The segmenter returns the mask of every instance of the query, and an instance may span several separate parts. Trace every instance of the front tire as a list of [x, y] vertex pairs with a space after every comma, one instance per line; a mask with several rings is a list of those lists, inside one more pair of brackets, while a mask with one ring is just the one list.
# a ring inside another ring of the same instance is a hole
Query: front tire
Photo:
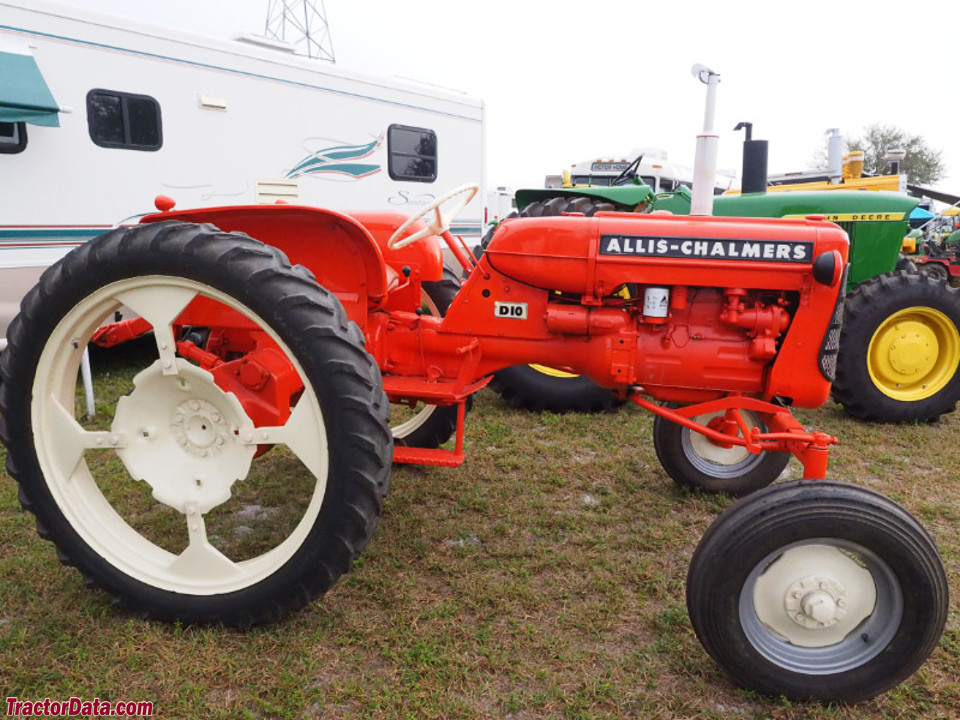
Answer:
[[879, 422], [931, 421], [954, 409], [960, 395], [960, 290], [949, 287], [944, 281], [921, 273], [894, 272], [873, 277], [857, 286], [847, 297], [833, 396], [849, 414], [860, 419]]
[[[318, 286], [306, 269], [291, 267], [281, 252], [238, 233], [223, 233], [211, 226], [168, 222], [115, 230], [82, 246], [49, 269], [23, 302], [21, 313], [10, 326], [9, 345], [3, 356], [0, 435], [8, 449], [7, 470], [18, 481], [21, 504], [35, 515], [39, 534], [54, 543], [62, 559], [127, 606], [157, 619], [244, 626], [273, 621], [324, 593], [347, 570], [374, 532], [389, 484], [392, 445], [387, 425], [388, 407], [376, 365], [363, 348], [363, 337], [334, 296]], [[240, 394], [220, 389], [221, 378], [176, 354], [183, 317], [191, 312], [199, 318], [244, 316], [239, 327], [286, 355], [286, 365], [270, 355], [274, 381], [286, 383], [288, 419], [279, 423], [253, 423]], [[157, 358], [134, 376], [128, 393], [122, 385], [111, 392], [120, 399], [104, 412], [110, 426], [88, 424], [75, 414], [75, 392], [81, 355], [95, 329], [123, 304], [152, 324]], [[253, 457], [268, 445], [275, 449], [255, 464]]]
[[768, 695], [783, 695], [791, 699], [851, 703], [869, 699], [897, 685], [918, 669], [934, 650], [944, 629], [948, 607], [947, 577], [936, 547], [921, 526], [899, 505], [873, 491], [842, 483], [798, 481], [771, 487], [737, 503], [723, 512], [704, 535], [692, 558], [687, 580], [687, 604], [693, 628], [709, 655], [742, 686]]
[[[664, 418], [656, 415], [653, 430], [654, 447], [661, 465], [670, 477], [680, 485], [709, 492], [721, 492], [735, 496], [741, 496], [758, 490], [774, 482], [788, 464], [790, 457], [789, 453], [768, 451], [753, 455], [741, 446], [721, 447], [703, 435]], [[759, 426], [763, 432], [767, 428], [757, 415], [749, 411], [741, 410], [741, 414], [749, 427]], [[705, 426], [724, 417], [723, 411], [691, 418]]]

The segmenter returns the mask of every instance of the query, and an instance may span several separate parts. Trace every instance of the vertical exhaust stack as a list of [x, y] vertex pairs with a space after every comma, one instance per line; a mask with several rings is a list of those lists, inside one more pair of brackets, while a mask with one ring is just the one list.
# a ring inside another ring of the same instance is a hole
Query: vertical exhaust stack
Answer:
[[838, 128], [830, 128], [825, 131], [828, 136], [828, 176], [830, 184], [838, 184], [842, 181], [844, 173], [843, 170], [844, 140]]
[[716, 102], [716, 92], [720, 79], [720, 75], [701, 64], [695, 64], [691, 70], [692, 74], [707, 86], [707, 95], [703, 131], [697, 138], [697, 144], [690, 215], [712, 215], [717, 161], [718, 137], [713, 130]]
[[768, 140], [752, 140], [752, 122], [740, 122], [733, 131], [745, 130], [745, 140], [743, 146], [743, 151], [741, 181], [741, 193], [765, 193], [767, 189], [768, 176], [767, 172], [768, 166]]

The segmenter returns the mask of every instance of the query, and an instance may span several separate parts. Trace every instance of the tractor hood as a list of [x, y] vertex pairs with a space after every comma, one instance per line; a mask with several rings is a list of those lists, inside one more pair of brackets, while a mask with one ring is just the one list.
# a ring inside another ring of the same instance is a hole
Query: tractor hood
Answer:
[[[894, 193], [837, 190], [833, 191], [765, 193], [721, 196], [714, 199], [714, 215], [724, 217], [804, 217], [812, 215], [824, 216], [831, 221], [901, 220], [906, 221], [910, 213], [919, 203], [918, 199]], [[689, 214], [690, 204], [690, 192], [680, 192], [658, 196], [655, 204], [656, 210], [664, 210], [681, 215]]]
[[842, 262], [847, 261], [848, 241], [846, 234], [833, 223], [809, 220], [773, 220], [762, 218], [683, 217], [661, 214], [602, 213], [594, 217], [520, 218], [505, 221], [497, 230], [485, 253], [491, 266], [504, 275], [528, 285], [589, 297], [605, 297], [627, 282], [647, 285], [730, 286], [798, 291], [808, 285], [812, 266], [817, 257], [836, 249]]

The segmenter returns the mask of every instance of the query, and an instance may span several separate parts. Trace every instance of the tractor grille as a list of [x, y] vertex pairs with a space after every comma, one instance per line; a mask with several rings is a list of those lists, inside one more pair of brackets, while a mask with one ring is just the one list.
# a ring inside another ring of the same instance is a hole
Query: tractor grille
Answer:
[[822, 344], [819, 355], [819, 367], [822, 374], [828, 381], [833, 382], [836, 376], [837, 359], [840, 343], [840, 339], [844, 310], [844, 302], [849, 264], [844, 271], [839, 292], [833, 314]]
[[855, 222], [834, 222], [842, 229], [847, 233], [848, 237], [852, 238], [854, 234]]

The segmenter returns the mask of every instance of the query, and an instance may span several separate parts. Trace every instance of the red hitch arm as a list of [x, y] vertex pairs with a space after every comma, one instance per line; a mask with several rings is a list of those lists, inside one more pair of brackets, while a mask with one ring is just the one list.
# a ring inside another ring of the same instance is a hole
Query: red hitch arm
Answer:
[[[715, 400], [674, 409], [659, 405], [634, 392], [628, 397], [637, 405], [664, 418], [701, 434], [721, 446], [741, 446], [755, 454], [765, 451], [791, 452], [804, 466], [804, 479], [825, 479], [830, 446], [838, 442], [836, 437], [820, 432], [807, 432], [791, 413], [783, 407], [755, 399], [738, 396], [731, 396]], [[695, 421], [693, 417], [724, 411], [739, 429], [741, 434], [725, 432]], [[764, 415], [771, 432], [762, 432], [756, 427], [749, 429], [739, 410], [749, 410]]]
[[110, 348], [141, 336], [153, 329], [150, 323], [140, 317], [129, 319], [107, 324], [97, 329], [91, 337], [91, 342], [99, 347]]

